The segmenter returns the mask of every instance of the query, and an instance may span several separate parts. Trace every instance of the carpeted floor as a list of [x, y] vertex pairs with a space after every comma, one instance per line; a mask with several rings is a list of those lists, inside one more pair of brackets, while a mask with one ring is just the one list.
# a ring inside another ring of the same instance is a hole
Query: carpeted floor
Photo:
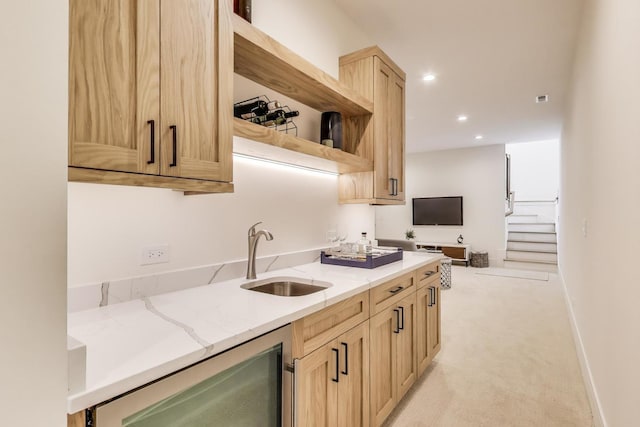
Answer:
[[560, 282], [555, 274], [549, 274], [549, 281], [532, 280], [476, 274], [479, 269], [454, 266], [452, 273], [452, 289], [442, 291], [442, 349], [430, 366], [385, 423], [385, 427], [477, 427], [528, 426], [543, 427], [592, 426], [592, 418], [576, 354]]

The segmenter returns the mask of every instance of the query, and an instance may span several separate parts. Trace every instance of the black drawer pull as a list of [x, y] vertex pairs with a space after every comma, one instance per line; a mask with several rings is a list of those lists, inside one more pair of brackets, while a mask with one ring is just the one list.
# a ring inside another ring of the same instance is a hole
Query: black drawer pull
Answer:
[[429, 277], [437, 272], [435, 271], [430, 271], [432, 270], [428, 271], [427, 271], [424, 273], [425, 277]]
[[173, 149], [172, 157], [172, 161], [169, 166], [173, 167], [177, 166], [177, 126], [175, 125], [171, 125], [170, 128], [171, 129], [173, 134], [172, 141], [172, 151]]
[[148, 120], [147, 122], [150, 126], [150, 160], [147, 161], [147, 164], [151, 164], [155, 163], [155, 121], [153, 120]]
[[348, 375], [348, 344], [344, 342], [341, 343], [341, 344], [344, 348], [344, 354], [345, 352], [344, 361], [344, 371], [342, 371], [340, 372], [344, 375]]
[[400, 306], [397, 308], [399, 308], [401, 312], [401, 317], [400, 315], [401, 321], [401, 326], [398, 327], [399, 330], [404, 330], [404, 307]]
[[335, 354], [335, 361], [336, 367], [335, 374], [336, 374], [335, 378], [332, 378], [332, 381], [338, 383], [339, 381], [339, 350], [334, 348], [332, 348], [332, 350]]
[[403, 286], [399, 286], [393, 289], [389, 290], [390, 293], [395, 294], [399, 292], [405, 288]]

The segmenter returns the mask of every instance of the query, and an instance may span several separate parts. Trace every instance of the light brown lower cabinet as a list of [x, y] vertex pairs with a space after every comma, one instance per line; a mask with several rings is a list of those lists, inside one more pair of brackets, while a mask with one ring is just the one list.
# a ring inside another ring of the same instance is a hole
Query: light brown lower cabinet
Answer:
[[371, 335], [370, 356], [371, 406], [371, 425], [380, 426], [413, 384], [417, 378], [416, 347], [416, 294], [412, 292], [396, 304], [371, 317], [370, 322]]
[[365, 321], [342, 335], [297, 361], [296, 366], [296, 412], [297, 426], [356, 427], [365, 427], [369, 425], [369, 321]]

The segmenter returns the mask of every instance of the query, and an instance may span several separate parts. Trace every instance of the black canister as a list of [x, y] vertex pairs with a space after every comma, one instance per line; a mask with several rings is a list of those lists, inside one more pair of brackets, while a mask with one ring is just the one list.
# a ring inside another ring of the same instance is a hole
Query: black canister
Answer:
[[342, 129], [341, 114], [338, 112], [323, 112], [321, 119], [321, 142], [322, 144], [333, 148], [342, 149]]

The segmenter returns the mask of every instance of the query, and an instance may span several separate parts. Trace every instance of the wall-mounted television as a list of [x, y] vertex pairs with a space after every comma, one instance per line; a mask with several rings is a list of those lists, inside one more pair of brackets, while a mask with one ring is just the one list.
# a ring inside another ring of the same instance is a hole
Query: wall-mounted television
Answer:
[[456, 196], [454, 197], [441, 197], [413, 198], [413, 225], [454, 225], [459, 226], [463, 225], [463, 200], [462, 196]]

